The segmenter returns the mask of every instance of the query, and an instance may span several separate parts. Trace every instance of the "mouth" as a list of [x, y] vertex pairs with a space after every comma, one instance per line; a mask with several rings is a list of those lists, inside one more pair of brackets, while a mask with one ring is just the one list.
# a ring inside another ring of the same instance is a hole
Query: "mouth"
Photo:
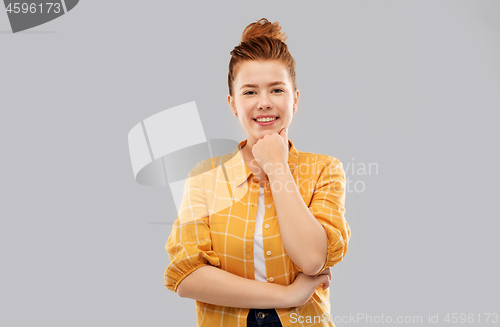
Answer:
[[275, 123], [279, 120], [279, 117], [275, 117], [273, 120], [265, 121], [259, 121], [255, 119], [253, 119], [258, 125], [262, 126], [266, 126], [271, 125]]

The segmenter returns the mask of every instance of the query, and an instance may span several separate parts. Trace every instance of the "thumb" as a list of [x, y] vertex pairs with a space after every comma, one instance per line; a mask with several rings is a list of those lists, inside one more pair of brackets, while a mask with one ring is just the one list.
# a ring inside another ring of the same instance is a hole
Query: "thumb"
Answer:
[[279, 134], [282, 138], [284, 141], [284, 142], [287, 146], [288, 148], [288, 132], [287, 128], [283, 127]]
[[279, 135], [287, 139], [288, 135], [287, 136], [288, 132], [287, 128], [283, 127], [280, 132], [279, 134], [281, 134]]

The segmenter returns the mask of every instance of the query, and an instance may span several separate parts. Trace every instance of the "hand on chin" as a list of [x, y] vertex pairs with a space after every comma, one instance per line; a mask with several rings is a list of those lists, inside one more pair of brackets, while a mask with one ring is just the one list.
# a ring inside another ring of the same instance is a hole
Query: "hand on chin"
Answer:
[[255, 143], [252, 148], [252, 153], [258, 164], [268, 175], [277, 165], [282, 164], [287, 165], [288, 161], [288, 138], [286, 129], [282, 128], [280, 133], [276, 132], [266, 134]]

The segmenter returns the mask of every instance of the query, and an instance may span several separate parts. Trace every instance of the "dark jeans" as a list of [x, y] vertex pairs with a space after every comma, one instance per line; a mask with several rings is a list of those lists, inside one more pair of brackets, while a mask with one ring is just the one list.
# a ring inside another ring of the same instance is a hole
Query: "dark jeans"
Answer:
[[247, 320], [247, 327], [252, 326], [252, 327], [256, 326], [265, 327], [282, 327], [279, 317], [275, 309], [251, 309], [248, 315]]

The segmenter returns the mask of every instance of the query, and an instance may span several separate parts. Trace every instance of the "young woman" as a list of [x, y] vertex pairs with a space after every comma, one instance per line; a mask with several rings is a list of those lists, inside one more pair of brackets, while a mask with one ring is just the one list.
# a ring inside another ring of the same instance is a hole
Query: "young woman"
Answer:
[[342, 164], [338, 159], [327, 155], [298, 151], [288, 137], [288, 128], [299, 103], [299, 94], [295, 79], [295, 62], [285, 43], [286, 38], [278, 23], [271, 23], [264, 18], [245, 27], [241, 43], [231, 51], [228, 79], [229, 88], [228, 105], [246, 132], [247, 138], [231, 153], [199, 162], [191, 171], [185, 185], [183, 201], [166, 246], [171, 262], [165, 272], [165, 286], [181, 296], [196, 300], [197, 326], [334, 326], [330, 315], [329, 288], [331, 276], [330, 269], [344, 258], [350, 236], [350, 230], [345, 218], [345, 177]]

